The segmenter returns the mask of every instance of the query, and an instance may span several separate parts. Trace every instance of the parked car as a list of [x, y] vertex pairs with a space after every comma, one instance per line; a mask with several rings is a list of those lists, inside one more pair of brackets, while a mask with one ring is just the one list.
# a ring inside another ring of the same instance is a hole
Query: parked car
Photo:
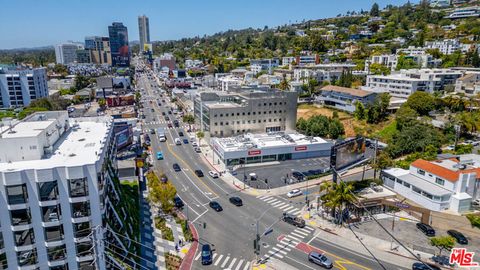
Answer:
[[163, 160], [164, 159], [163, 154], [161, 151], [158, 151], [156, 154], [157, 160]]
[[162, 115], [165, 116], [167, 114], [164, 112], [162, 112]]
[[175, 207], [179, 209], [183, 208], [184, 204], [180, 197], [176, 196], [174, 198], [174, 203]]
[[292, 190], [287, 193], [287, 197], [290, 198], [291, 198], [302, 195], [304, 193], [300, 190], [298, 189], [294, 189]]
[[293, 215], [287, 213], [283, 213], [283, 215], [282, 220], [285, 222], [300, 228], [304, 228], [305, 226], [305, 220], [302, 219]]
[[168, 128], [172, 128], [172, 124], [170, 123], [167, 124]]
[[443, 266], [455, 266], [452, 264], [450, 264], [449, 259], [449, 257], [444, 255], [440, 255], [436, 256], [433, 256], [431, 260]]
[[435, 231], [430, 225], [422, 223], [416, 223], [416, 227], [426, 235], [430, 237], [436, 236], [435, 235]]
[[[152, 107], [151, 112], [155, 112], [155, 111]], [[151, 101], [150, 100], [150, 102], [151, 102]]]
[[192, 142], [191, 144], [193, 147], [197, 147], [198, 146], [197, 142], [193, 141], [195, 142]]
[[293, 173], [292, 171], [292, 176], [296, 179], [300, 181], [303, 180], [304, 177], [303, 176], [300, 172], [296, 171], [294, 171]]
[[313, 251], [308, 254], [308, 259], [309, 261], [325, 268], [329, 269], [333, 268], [333, 262], [327, 257], [326, 257], [324, 253], [321, 254], [315, 251]]
[[178, 133], [180, 137], [183, 137], [184, 135], [185, 134], [181, 131], [178, 132]]
[[437, 266], [432, 264], [428, 264], [423, 262], [417, 262], [412, 265], [412, 270], [441, 270], [441, 268]]
[[449, 235], [456, 239], [457, 243], [464, 245], [466, 245], [468, 244], [468, 240], [462, 233], [455, 230], [448, 230], [447, 233]]
[[480, 206], [480, 199], [476, 199], [472, 201], [472, 205], [475, 206]]
[[196, 153], [201, 153], [201, 149], [199, 147], [195, 147], [194, 149]]
[[180, 166], [176, 163], [174, 163], [173, 166], [174, 171], [178, 172], [182, 170], [181, 169]]
[[174, 120], [173, 123], [175, 127], [179, 127], [179, 123], [178, 120]]
[[219, 176], [219, 174], [218, 173], [213, 171], [209, 171], [209, 175], [213, 178], [218, 178]]
[[203, 177], [204, 175], [202, 171], [202, 170], [197, 169], [196, 171], [195, 169], [195, 174], [199, 177]]
[[209, 206], [217, 212], [219, 212], [223, 210], [223, 209], [220, 204], [216, 201], [211, 201], [209, 204]]
[[241, 199], [242, 198], [236, 197], [230, 197], [229, 200], [233, 205], [238, 206], [242, 206], [243, 204], [243, 203]]
[[155, 129], [150, 129], [150, 134], [155, 134]]
[[209, 244], [204, 244], [203, 246], [202, 244], [202, 248], [201, 257], [202, 265], [208, 265], [212, 263], [212, 250]]
[[171, 119], [167, 116], [164, 117], [165, 121], [169, 121]]

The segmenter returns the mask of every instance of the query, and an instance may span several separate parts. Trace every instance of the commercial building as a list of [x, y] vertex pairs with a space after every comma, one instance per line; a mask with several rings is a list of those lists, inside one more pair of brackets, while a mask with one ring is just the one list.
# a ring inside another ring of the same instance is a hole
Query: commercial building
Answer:
[[296, 65], [301, 66], [312, 65], [316, 65], [320, 63], [320, 59], [318, 54], [313, 54], [315, 55], [306, 55], [296, 56], [295, 59]]
[[374, 102], [377, 95], [378, 94], [373, 92], [362, 90], [336, 86], [332, 85], [328, 85], [320, 89], [321, 93], [316, 97], [316, 101], [328, 106], [331, 106], [337, 109], [345, 111], [352, 113], [355, 111], [357, 102], [361, 103], [365, 106]]
[[79, 44], [69, 43], [62, 43], [64, 44], [59, 44], [55, 45], [55, 49], [56, 63], [65, 65], [76, 62], [77, 60], [77, 50], [79, 50], [83, 49], [83, 46]]
[[140, 52], [146, 51], [145, 50], [145, 44], [150, 44], [150, 40], [149, 23], [149, 19], [147, 16], [143, 15], [138, 17], [139, 33], [140, 48]]
[[444, 89], [445, 85], [454, 85], [458, 77], [462, 76], [462, 72], [449, 69], [411, 69], [409, 70], [402, 70], [398, 73], [387, 75], [368, 75], [366, 81], [366, 86], [362, 88], [367, 91], [382, 92], [388, 92], [391, 96], [401, 98], [406, 98], [416, 91], [423, 91], [431, 93]]
[[480, 72], [477, 72], [473, 73], [469, 73], [464, 76], [457, 79], [455, 86], [455, 92], [460, 93], [462, 93], [468, 96], [474, 96], [480, 93]]
[[194, 102], [194, 114], [203, 131], [209, 132], [212, 137], [232, 136], [244, 133], [261, 133], [279, 131], [294, 131], [296, 123], [297, 93], [290, 91], [282, 91], [270, 88], [236, 88], [232, 87], [229, 91], [210, 91], [198, 92]]
[[438, 49], [442, 54], [449, 55], [461, 49], [461, 44], [458, 39], [444, 39], [446, 40], [432, 41], [426, 41], [425, 43], [425, 47], [429, 49]]
[[80, 64], [87, 64], [92, 62], [91, 53], [91, 51], [86, 49], [81, 49], [76, 51], [76, 58], [77, 56], [76, 62]]
[[400, 195], [430, 210], [438, 211], [449, 210], [458, 213], [469, 211], [471, 207], [472, 200], [479, 198], [480, 169], [479, 164], [480, 158], [476, 155], [467, 155], [456, 158], [446, 159], [434, 161], [428, 161], [420, 159], [413, 162], [408, 170], [397, 168], [387, 169], [382, 171], [382, 178], [384, 181], [384, 185]]
[[[116, 189], [118, 182], [115, 158], [116, 150], [111, 118], [98, 117], [69, 119], [66, 111], [34, 113], [22, 121], [12, 121], [0, 128], [0, 199], [4, 207], [0, 207], [1, 233], [1, 242], [0, 257], [4, 269], [70, 269], [108, 269], [111, 264], [117, 265], [115, 257], [106, 251], [114, 245], [121, 248], [117, 252], [123, 256], [133, 245], [124, 239], [120, 239], [115, 235], [131, 221], [125, 212], [126, 208], [119, 200], [122, 191]], [[125, 237], [135, 239], [131, 234], [126, 230]], [[93, 238], [97, 242], [94, 248]]]
[[293, 77], [295, 81], [300, 81], [306, 83], [310, 79], [315, 79], [319, 82], [327, 81], [330, 82], [338, 80], [342, 74], [342, 73], [352, 71], [356, 65], [347, 63], [332, 63], [328, 64], [320, 64], [313, 66], [295, 67]]
[[30, 102], [36, 99], [48, 96], [47, 74], [45, 68], [23, 69], [4, 69], [0, 68], [0, 108], [7, 108], [28, 106]]
[[[94, 64], [105, 64], [112, 65], [112, 57], [110, 43], [110, 39], [107, 37], [94, 36], [90, 36], [85, 38], [85, 50], [88, 50], [90, 53], [90, 62]], [[87, 60], [86, 54], [86, 52], [77, 52], [77, 56], [84, 56], [84, 58], [82, 59], [78, 59], [79, 63]]]
[[119, 67], [129, 67], [130, 63], [130, 56], [128, 38], [128, 31], [127, 27], [122, 24], [124, 23], [118, 22], [113, 22], [111, 26], [108, 26], [108, 28], [110, 43], [112, 59], [112, 65]]
[[251, 134], [249, 133], [235, 137], [221, 138], [212, 138], [211, 143], [214, 154], [213, 158], [224, 163], [227, 168], [242, 164], [247, 164], [276, 161], [282, 161], [296, 159], [322, 157], [330, 156], [330, 153], [333, 143], [325, 140], [319, 137], [311, 137], [296, 133], [280, 132], [266, 134]]
[[154, 70], [158, 72], [162, 70], [162, 68], [166, 67], [167, 68], [170, 70], [175, 70], [176, 68], [176, 58], [172, 55], [174, 54], [167, 53], [165, 53], [159, 57], [155, 58], [153, 62], [154, 68]]

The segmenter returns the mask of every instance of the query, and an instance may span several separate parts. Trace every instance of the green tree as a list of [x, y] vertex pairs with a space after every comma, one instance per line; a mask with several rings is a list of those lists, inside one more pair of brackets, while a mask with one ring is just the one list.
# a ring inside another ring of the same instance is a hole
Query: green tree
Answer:
[[376, 63], [372, 63], [371, 65], [370, 63], [369, 69], [370, 73], [376, 75], [389, 75], [391, 72], [390, 68], [389, 68], [382, 64]]
[[466, 216], [469, 221], [471, 222], [471, 226], [480, 229], [480, 216], [476, 214], [467, 214]]
[[202, 139], [206, 136], [205, 135], [203, 131], [198, 131], [196, 134], [196, 135], [199, 140], [199, 145], [201, 145], [201, 143]]
[[107, 106], [106, 105], [106, 100], [104, 98], [100, 98], [98, 101], [98, 105], [101, 107]]
[[76, 75], [74, 82], [74, 86], [76, 89], [78, 91], [88, 86], [89, 86], [90, 82], [89, 78], [85, 76], [81, 75]]
[[376, 17], [379, 16], [379, 5], [376, 3], [374, 3], [371, 8], [370, 12], [370, 16]]
[[284, 90], [288, 90], [290, 87], [288, 80], [287, 81], [286, 76], [283, 76], [283, 78], [279, 85], [278, 86], [279, 89]]
[[363, 120], [365, 117], [365, 107], [362, 102], [356, 102], [355, 105], [355, 110], [354, 115], [357, 120]]
[[335, 139], [336, 139], [345, 133], [344, 127], [342, 123], [337, 119], [333, 119], [329, 124], [329, 134], [330, 138]]
[[426, 92], [421, 91], [417, 91], [410, 95], [405, 104], [409, 106], [410, 108], [414, 110], [420, 115], [428, 115], [429, 112], [435, 109], [435, 98], [430, 94]]
[[406, 56], [402, 55], [400, 55], [398, 59], [397, 64], [396, 70], [407, 69], [413, 69], [421, 67], [411, 58], [407, 58]]
[[[151, 202], [160, 206], [165, 213], [171, 213], [173, 206], [173, 200], [176, 194], [176, 188], [172, 183], [168, 181], [164, 182], [160, 181], [160, 180], [154, 172], [148, 172], [146, 178], [147, 176], [149, 191], [148, 198]], [[161, 177], [165, 177], [163, 174]]]
[[455, 245], [455, 240], [453, 237], [449, 236], [437, 236], [439, 237], [434, 237], [430, 238], [430, 244], [433, 246], [438, 248], [439, 249], [439, 253], [441, 256], [442, 251], [445, 250], [450, 251]]
[[[348, 183], [343, 182], [337, 183], [326, 184], [322, 183], [320, 187], [321, 192], [326, 192], [321, 198], [324, 203], [324, 206], [332, 210], [331, 212], [333, 216], [337, 217], [336, 212], [343, 213], [343, 210], [353, 203], [356, 199], [352, 192], [354, 188], [352, 183]], [[344, 221], [342, 216], [339, 221], [341, 224]]]
[[408, 126], [417, 119], [418, 115], [418, 113], [407, 105], [405, 104], [404, 104], [397, 110], [396, 114], [397, 130], [402, 130], [403, 127]]

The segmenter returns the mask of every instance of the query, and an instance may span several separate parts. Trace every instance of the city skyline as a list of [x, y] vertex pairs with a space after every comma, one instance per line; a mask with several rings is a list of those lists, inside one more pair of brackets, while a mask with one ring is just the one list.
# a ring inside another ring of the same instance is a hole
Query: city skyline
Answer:
[[[345, 13], [352, 10], [369, 10], [372, 4], [377, 2], [382, 8], [389, 4], [396, 5], [406, 3], [406, 0], [375, 0], [361, 1], [347, 0], [338, 5], [326, 5], [327, 1], [317, 1], [309, 0], [293, 3], [283, 0], [276, 1], [274, 6], [271, 1], [257, 3], [252, 0], [248, 0], [240, 6], [234, 4], [215, 1], [200, 4], [189, 0], [181, 8], [170, 2], [160, 3], [149, 1], [142, 5], [126, 2], [122, 5], [116, 5], [111, 1], [105, 1], [100, 4], [95, 2], [96, 9], [91, 9], [89, 4], [94, 2], [90, 0], [81, 3], [70, 3], [60, 6], [54, 1], [45, 1], [34, 9], [27, 7], [37, 3], [30, 0], [20, 2], [14, 1], [3, 3], [0, 19], [1, 24], [7, 26], [0, 29], [0, 34], [3, 38], [0, 49], [33, 48], [37, 47], [50, 46], [68, 41], [83, 41], [86, 36], [108, 36], [108, 26], [113, 22], [122, 22], [129, 29], [134, 41], [138, 41], [138, 16], [143, 14], [150, 18], [151, 32], [151, 41], [173, 40], [188, 37], [208, 35], [231, 29], [262, 28], [266, 25], [271, 27], [308, 20], [335, 16], [340, 13]], [[22, 13], [14, 12], [21, 9]]]

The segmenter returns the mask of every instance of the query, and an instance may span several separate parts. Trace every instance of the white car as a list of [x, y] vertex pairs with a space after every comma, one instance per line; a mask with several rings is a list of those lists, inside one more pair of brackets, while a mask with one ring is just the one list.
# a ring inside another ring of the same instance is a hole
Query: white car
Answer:
[[194, 147], [197, 147], [198, 146], [197, 142], [193, 142], [190, 144]]
[[295, 190], [292, 190], [287, 193], [287, 197], [290, 198], [296, 197], [302, 195], [303, 193], [302, 191], [298, 189], [293, 189]]
[[213, 178], [218, 178], [219, 177], [219, 173], [218, 173], [214, 171], [209, 171], [209, 175]]

